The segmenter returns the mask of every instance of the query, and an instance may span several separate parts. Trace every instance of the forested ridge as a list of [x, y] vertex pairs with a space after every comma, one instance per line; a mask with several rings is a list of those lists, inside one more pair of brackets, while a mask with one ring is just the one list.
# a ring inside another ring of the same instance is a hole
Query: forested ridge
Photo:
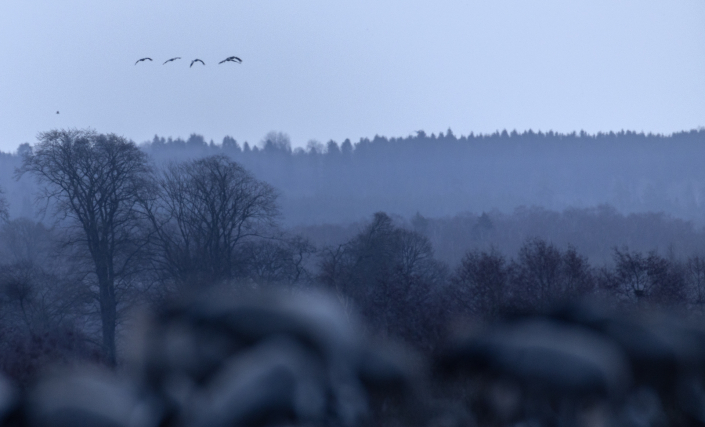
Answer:
[[281, 191], [284, 220], [289, 224], [309, 224], [358, 220], [380, 210], [409, 217], [417, 212], [430, 217], [454, 215], [461, 212], [480, 212], [496, 209], [508, 213], [520, 206], [540, 206], [551, 210], [612, 205], [622, 213], [660, 211], [701, 223], [704, 174], [699, 162], [705, 153], [705, 129], [666, 136], [626, 132], [591, 135], [584, 133], [571, 134], [498, 132], [490, 135], [455, 136], [450, 130], [436, 135], [422, 132], [403, 138], [374, 137], [352, 143], [348, 140], [323, 144], [311, 141], [306, 149], [292, 149], [286, 134], [270, 134], [254, 148], [227, 138], [219, 145], [211, 145], [196, 134], [185, 141], [156, 138], [147, 147], [155, 158], [188, 156], [220, 149]]
[[[281, 192], [280, 202], [285, 224], [302, 225], [358, 221], [379, 210], [408, 217], [418, 212], [427, 217], [451, 216], [464, 212], [479, 213], [494, 210], [510, 213], [520, 206], [540, 206], [546, 209], [561, 211], [567, 208], [590, 208], [607, 203], [625, 214], [636, 212], [663, 212], [702, 225], [705, 173], [699, 164], [705, 153], [705, 130], [699, 129], [670, 135], [646, 134], [628, 131], [594, 134], [580, 133], [562, 134], [551, 132], [497, 132], [493, 134], [457, 136], [450, 131], [429, 135], [421, 131], [408, 137], [390, 138], [377, 136], [356, 141], [326, 142], [309, 141], [307, 148], [293, 148], [287, 134], [271, 133], [256, 143], [239, 142], [229, 136], [215, 143], [195, 133], [186, 139], [155, 136], [153, 140], [140, 145], [157, 162], [185, 159], [219, 153], [226, 154]], [[1, 154], [0, 159], [0, 183], [7, 191], [13, 215], [27, 215], [32, 212], [30, 193], [24, 180], [13, 184], [12, 174], [19, 161], [17, 154]]]

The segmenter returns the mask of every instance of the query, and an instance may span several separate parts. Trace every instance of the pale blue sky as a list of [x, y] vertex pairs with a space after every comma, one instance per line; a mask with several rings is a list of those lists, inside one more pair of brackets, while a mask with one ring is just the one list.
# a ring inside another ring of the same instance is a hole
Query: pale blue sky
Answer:
[[[452, 128], [456, 134], [492, 132], [497, 129], [579, 131], [593, 132], [626, 129], [666, 133], [705, 125], [705, 0], [577, 0], [395, 1], [373, 0], [339, 2], [327, 0], [193, 1], [165, 0], [66, 0], [56, 1], [2, 0], [0, 10], [0, 150], [13, 151], [21, 142], [35, 142], [36, 133], [58, 127], [91, 127], [101, 132], [115, 132], [141, 143], [156, 134], [175, 137], [197, 132], [219, 143], [226, 134], [253, 143], [272, 130], [288, 132], [295, 146], [303, 146], [312, 138], [320, 141], [408, 135], [419, 129], [436, 132]], [[243, 58], [243, 65], [216, 63], [231, 54]], [[208, 66], [187, 67], [192, 58], [202, 58]], [[151, 56], [155, 62], [132, 65], [142, 56]], [[162, 66], [163, 61], [175, 55], [184, 59]]]

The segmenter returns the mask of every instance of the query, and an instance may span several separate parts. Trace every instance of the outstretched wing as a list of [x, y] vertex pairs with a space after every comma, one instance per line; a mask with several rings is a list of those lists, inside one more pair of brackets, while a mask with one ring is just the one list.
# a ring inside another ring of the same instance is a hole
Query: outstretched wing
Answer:
[[221, 64], [225, 62], [231, 62], [240, 63], [243, 61], [239, 58], [234, 56], [231, 56], [220, 62], [219, 64]]
[[147, 60], [152, 61], [152, 59], [147, 57], [139, 59], [135, 63], [136, 66], [139, 62]]
[[163, 63], [163, 65], [169, 62], [179, 59], [181, 59], [181, 57], [176, 57], [169, 59]]

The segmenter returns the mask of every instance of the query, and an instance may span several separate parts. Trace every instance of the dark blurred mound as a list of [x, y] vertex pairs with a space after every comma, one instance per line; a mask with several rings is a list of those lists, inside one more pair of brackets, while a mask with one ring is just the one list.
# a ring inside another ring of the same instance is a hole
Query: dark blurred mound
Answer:
[[626, 313], [608, 312], [598, 305], [583, 303], [567, 305], [546, 313], [514, 315], [486, 327], [457, 335], [437, 359], [437, 369], [447, 381], [460, 381], [468, 387], [468, 403], [483, 425], [509, 425], [522, 424], [574, 426], [585, 425], [643, 426], [676, 425], [697, 426], [705, 424], [705, 400], [703, 376], [705, 365], [705, 330], [697, 323], [661, 313]]
[[166, 417], [190, 425], [206, 426], [229, 425], [269, 425], [282, 423], [355, 426], [367, 421], [372, 413], [368, 394], [379, 387], [407, 391], [412, 371], [395, 357], [365, 346], [354, 324], [334, 302], [320, 295], [281, 293], [242, 296], [235, 299], [225, 297], [201, 299], [168, 307], [158, 316], [145, 336], [138, 375], [146, 387], [164, 403]]
[[287, 293], [231, 294], [221, 293], [168, 305], [151, 318], [142, 320], [128, 361], [119, 373], [98, 369], [81, 369], [46, 375], [20, 397], [8, 384], [6, 393], [0, 393], [0, 414], [6, 425], [49, 426], [133, 426], [137, 427], [168, 426], [231, 426], [310, 425], [353, 426], [370, 425], [388, 414], [408, 425], [422, 419], [418, 384], [423, 366], [407, 350], [396, 345], [379, 343], [374, 346], [365, 343], [355, 324], [335, 302], [322, 295]]
[[455, 335], [429, 364], [398, 343], [372, 342], [361, 333], [356, 321], [334, 300], [321, 294], [275, 292], [243, 294], [220, 293], [169, 304], [140, 323], [128, 359], [117, 372], [96, 368], [48, 373], [27, 390], [17, 391], [5, 380], [0, 381], [0, 419], [5, 426], [61, 426], [162, 427], [179, 426], [393, 426], [694, 426], [705, 425], [705, 330], [696, 323], [665, 314], [611, 312], [591, 303], [573, 304], [537, 314], [515, 314]]

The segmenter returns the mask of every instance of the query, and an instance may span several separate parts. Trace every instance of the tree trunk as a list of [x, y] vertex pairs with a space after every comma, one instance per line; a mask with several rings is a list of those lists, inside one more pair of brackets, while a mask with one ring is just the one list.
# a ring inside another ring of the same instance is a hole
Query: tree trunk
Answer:
[[105, 354], [107, 358], [106, 363], [112, 367], [116, 366], [116, 333], [117, 305], [115, 295], [114, 278], [105, 271], [99, 271], [98, 276], [100, 315], [101, 315], [103, 346]]

